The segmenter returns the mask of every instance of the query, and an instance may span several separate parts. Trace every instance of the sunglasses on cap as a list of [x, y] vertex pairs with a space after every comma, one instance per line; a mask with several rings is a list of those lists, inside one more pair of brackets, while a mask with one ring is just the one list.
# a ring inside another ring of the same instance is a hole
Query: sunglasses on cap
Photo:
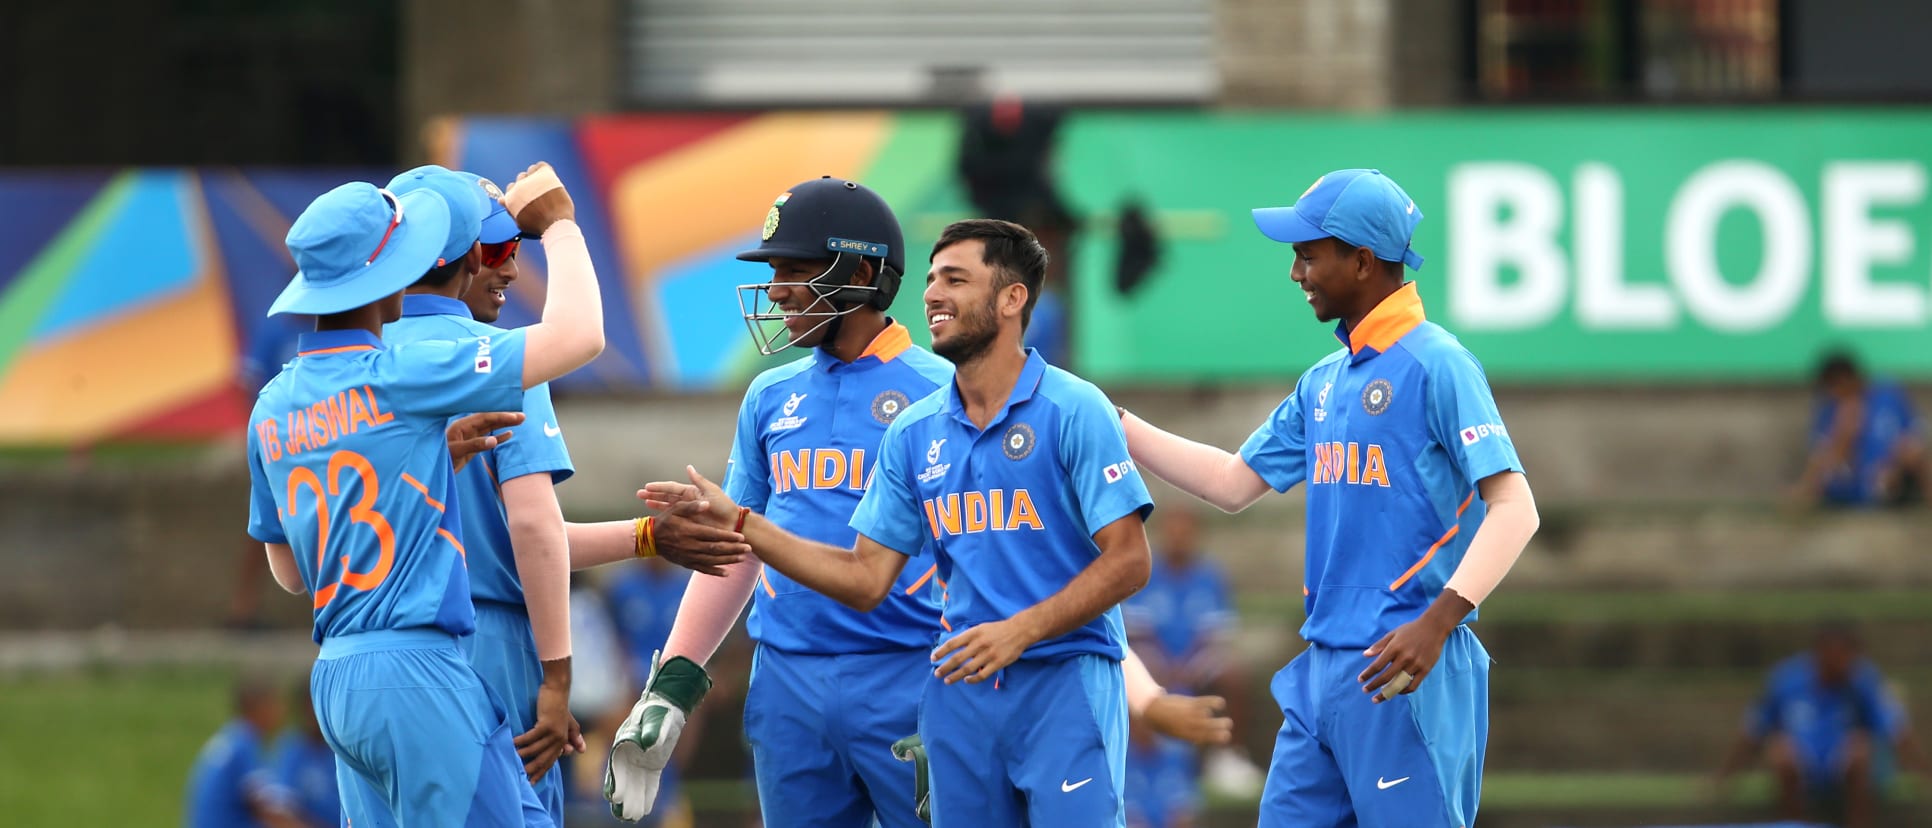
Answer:
[[482, 264], [486, 267], [493, 268], [498, 268], [515, 258], [521, 239], [513, 238], [507, 241], [498, 243], [486, 243], [481, 245]]

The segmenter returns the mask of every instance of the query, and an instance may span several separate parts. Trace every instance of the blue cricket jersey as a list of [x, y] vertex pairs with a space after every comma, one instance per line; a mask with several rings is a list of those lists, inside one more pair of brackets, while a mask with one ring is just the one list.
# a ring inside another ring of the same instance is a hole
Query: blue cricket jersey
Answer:
[[[1908, 394], [1898, 383], [1880, 381], [1869, 383], [1864, 390], [1862, 418], [1857, 435], [1843, 466], [1829, 471], [1824, 483], [1824, 496], [1831, 502], [1850, 505], [1875, 505], [1882, 499], [1877, 472], [1896, 452], [1901, 441], [1915, 437], [1920, 427], [1918, 417]], [[1825, 396], [1816, 403], [1810, 437], [1811, 447], [1816, 447], [1828, 440], [1839, 414], [1839, 405], [1835, 399]]]
[[[524, 595], [513, 552], [507, 513], [500, 494], [501, 483], [529, 474], [550, 474], [554, 484], [568, 479], [574, 472], [546, 383], [524, 390], [521, 408], [526, 422], [507, 430], [514, 436], [496, 448], [479, 454], [456, 476], [456, 488], [461, 505], [462, 537], [467, 549], [472, 596], [477, 599], [523, 607]], [[423, 340], [452, 340], [476, 337], [499, 337], [508, 330], [474, 320], [468, 306], [455, 299], [434, 295], [405, 295], [403, 318], [385, 327], [384, 340], [396, 345]]]
[[368, 631], [432, 627], [460, 636], [474, 630], [474, 613], [464, 558], [461, 520], [446, 437], [447, 419], [464, 412], [511, 410], [522, 404], [523, 331], [452, 341], [425, 341], [389, 348], [367, 330], [313, 332], [301, 337], [298, 356], [262, 389], [250, 417], [249, 452], [251, 475], [250, 536], [266, 543], [288, 543], [313, 602], [314, 640]]
[[1904, 729], [1905, 717], [1884, 689], [1882, 677], [1875, 664], [1860, 658], [1845, 686], [1827, 687], [1820, 679], [1814, 657], [1805, 652], [1787, 659], [1773, 669], [1763, 695], [1748, 714], [1747, 729], [1757, 738], [1783, 732], [1810, 756], [1828, 755], [1847, 735], [1862, 730], [1869, 733], [1879, 748], [1897, 739]]
[[[923, 556], [929, 542], [941, 577], [948, 582], [943, 623], [947, 637], [978, 624], [1006, 619], [1058, 593], [1101, 553], [1092, 535], [1129, 514], [1149, 515], [1153, 501], [1129, 455], [1116, 408], [1097, 387], [1046, 362], [1029, 348], [1026, 363], [1004, 407], [982, 432], [967, 416], [955, 382], [915, 403], [886, 431], [874, 486], [867, 491], [850, 523], [859, 533], [903, 554]], [[1117, 605], [1074, 631], [1032, 644], [1021, 658], [1051, 660], [1088, 652], [1120, 660], [1125, 638]]]
[[290, 729], [279, 738], [273, 751], [271, 763], [272, 776], [276, 783], [290, 798], [292, 806], [309, 825], [324, 828], [342, 825], [341, 806], [336, 774], [336, 760], [331, 748], [320, 738]]
[[612, 579], [606, 591], [611, 615], [629, 658], [631, 673], [641, 686], [648, 682], [653, 657], [663, 649], [674, 626], [680, 604], [691, 577], [690, 570], [666, 565], [661, 567], [645, 566], [626, 566]]
[[1194, 655], [1209, 643], [1211, 638], [1233, 627], [1235, 622], [1232, 600], [1222, 569], [1217, 562], [1204, 556], [1195, 558], [1184, 568], [1177, 568], [1158, 553], [1154, 557], [1148, 585], [1122, 604], [1127, 627], [1137, 636], [1144, 629], [1155, 641], [1168, 660], [1184, 660]]
[[227, 723], [205, 744], [196, 758], [190, 774], [184, 828], [258, 828], [262, 825], [254, 816], [250, 801], [272, 801], [280, 803], [284, 798], [263, 766], [261, 757], [260, 734], [244, 720], [236, 719]]
[[1453, 335], [1426, 320], [1413, 283], [1408, 283], [1373, 309], [1352, 333], [1339, 325], [1336, 334], [1347, 345], [1303, 374], [1293, 392], [1244, 443], [1239, 456], [1278, 492], [1308, 482], [1304, 640], [1334, 648], [1365, 648], [1396, 627], [1419, 616], [1436, 598], [1463, 557], [1486, 512], [1476, 484], [1487, 476], [1523, 469], [1478, 361]]
[[[724, 488], [734, 502], [758, 512], [790, 532], [811, 540], [849, 548], [857, 539], [850, 520], [876, 473], [883, 434], [916, 401], [948, 382], [953, 372], [948, 362], [912, 344], [905, 326], [891, 321], [859, 358], [848, 364], [818, 349], [807, 357], [761, 373], [750, 385], [740, 412]], [[930, 584], [932, 568], [908, 566], [884, 602], [869, 613], [856, 612], [766, 566], [747, 624], [751, 638], [781, 651], [809, 654], [845, 654], [931, 647], [940, 629], [940, 608]]]

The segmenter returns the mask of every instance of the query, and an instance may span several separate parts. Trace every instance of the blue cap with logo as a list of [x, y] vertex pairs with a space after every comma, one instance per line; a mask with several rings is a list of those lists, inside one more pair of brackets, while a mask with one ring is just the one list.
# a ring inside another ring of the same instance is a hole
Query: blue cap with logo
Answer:
[[473, 177], [436, 165], [425, 165], [400, 174], [389, 182], [389, 190], [399, 195], [425, 189], [435, 192], [449, 205], [450, 223], [448, 237], [434, 266], [440, 266], [463, 257], [480, 238], [482, 223], [490, 211], [490, 198]]
[[1396, 183], [1375, 169], [1350, 169], [1331, 172], [1318, 179], [1291, 207], [1254, 208], [1252, 216], [1259, 230], [1270, 239], [1286, 243], [1305, 242], [1331, 236], [1351, 245], [1370, 249], [1379, 260], [1401, 262], [1419, 271], [1425, 260], [1411, 249], [1413, 232], [1423, 217], [1412, 199]]
[[367, 305], [408, 288], [432, 267], [449, 236], [450, 209], [438, 193], [424, 190], [398, 195], [366, 182], [354, 182], [337, 187], [314, 200], [293, 222], [285, 243], [299, 271], [272, 305], [267, 315], [294, 313], [321, 315], [343, 312]]
[[455, 171], [455, 174], [468, 180], [483, 190], [490, 205], [490, 210], [482, 222], [480, 241], [485, 244], [496, 244], [509, 241], [523, 235], [502, 201], [503, 192], [499, 186], [491, 180], [466, 171]]

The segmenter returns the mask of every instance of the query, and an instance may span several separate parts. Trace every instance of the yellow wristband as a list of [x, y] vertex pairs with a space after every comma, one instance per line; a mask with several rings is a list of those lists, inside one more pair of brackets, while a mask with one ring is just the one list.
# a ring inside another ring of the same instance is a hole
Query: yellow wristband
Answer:
[[634, 557], [641, 559], [655, 557], [657, 553], [654, 540], [654, 517], [641, 517], [634, 520]]

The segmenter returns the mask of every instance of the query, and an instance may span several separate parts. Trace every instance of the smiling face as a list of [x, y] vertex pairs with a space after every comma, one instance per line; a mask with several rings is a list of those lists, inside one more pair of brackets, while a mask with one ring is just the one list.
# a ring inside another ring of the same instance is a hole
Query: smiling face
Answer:
[[968, 238], [934, 253], [924, 296], [927, 319], [932, 338], [932, 351], [956, 364], [965, 364], [984, 354], [996, 340], [1001, 329], [1000, 308], [1001, 294], [1016, 288], [1023, 292], [1024, 286], [1011, 284], [1001, 287], [998, 272], [984, 261], [984, 241]]
[[[772, 270], [772, 284], [766, 291], [767, 298], [785, 315], [783, 322], [790, 343], [796, 347], [815, 348], [823, 345], [832, 326], [827, 323], [841, 310], [828, 299], [822, 297], [806, 284], [826, 273], [835, 264], [832, 259], [799, 259], [773, 256], [768, 263]], [[870, 283], [869, 265], [861, 265], [860, 271], [853, 273], [852, 284]]]
[[1305, 299], [1319, 321], [1328, 322], [1349, 317], [1358, 300], [1361, 280], [1356, 277], [1358, 271], [1356, 250], [1332, 238], [1325, 238], [1293, 244], [1294, 258], [1290, 277], [1304, 293]]
[[494, 323], [500, 318], [502, 310], [507, 301], [506, 291], [510, 285], [518, 279], [520, 274], [516, 257], [512, 255], [495, 268], [484, 264], [467, 290], [462, 294], [461, 299], [470, 310], [476, 320], [487, 323]]

